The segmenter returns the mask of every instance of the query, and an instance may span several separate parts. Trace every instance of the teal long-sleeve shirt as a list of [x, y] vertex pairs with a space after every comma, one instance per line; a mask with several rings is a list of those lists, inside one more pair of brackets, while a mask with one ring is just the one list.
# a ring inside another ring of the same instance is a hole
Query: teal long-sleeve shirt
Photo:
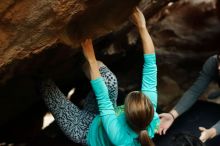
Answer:
[[[93, 146], [109, 146], [113, 145], [120, 146], [137, 146], [141, 145], [135, 140], [138, 136], [128, 125], [126, 121], [123, 105], [114, 109], [109, 97], [108, 89], [107, 88], [102, 77], [93, 80], [91, 80], [91, 84], [97, 99], [100, 115], [96, 116], [91, 125], [90, 126], [89, 131], [87, 137], [88, 145]], [[145, 95], [149, 97], [153, 105], [155, 110], [154, 117], [149, 126], [146, 128], [150, 137], [153, 138], [156, 131], [159, 125], [159, 117], [156, 112], [157, 102], [157, 72], [156, 59], [155, 54], [145, 54], [144, 57], [143, 75], [142, 80], [142, 85], [141, 90]]]

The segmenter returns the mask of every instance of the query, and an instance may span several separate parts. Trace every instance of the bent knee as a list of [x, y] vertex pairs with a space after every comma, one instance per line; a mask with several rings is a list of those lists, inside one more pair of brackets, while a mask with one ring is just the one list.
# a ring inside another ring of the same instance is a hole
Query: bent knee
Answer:
[[[90, 71], [90, 67], [88, 62], [86, 62], [82, 65], [82, 69], [88, 79], [91, 79]], [[99, 67], [99, 69], [102, 67], [107, 66], [101, 61], [97, 60], [97, 63]]]
[[99, 68], [105, 66], [106, 66], [102, 61], [98, 60], [97, 61]]
[[[82, 68], [84, 72], [88, 72], [89, 70], [89, 66], [88, 62], [84, 62], [82, 66]], [[97, 63], [99, 67], [106, 66], [102, 61], [98, 60], [97, 59]]]

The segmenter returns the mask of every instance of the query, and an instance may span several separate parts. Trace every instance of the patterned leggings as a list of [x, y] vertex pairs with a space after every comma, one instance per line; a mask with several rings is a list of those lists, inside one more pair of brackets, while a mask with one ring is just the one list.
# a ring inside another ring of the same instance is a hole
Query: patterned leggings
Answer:
[[[65, 95], [60, 91], [53, 81], [49, 80], [44, 82], [43, 82], [41, 86], [41, 93], [46, 105], [50, 111], [53, 115], [57, 123], [66, 136], [76, 143], [80, 143], [86, 146], [87, 140], [86, 140], [89, 127], [95, 117], [98, 113], [97, 103], [93, 92], [91, 91], [86, 98], [83, 110], [81, 110], [75, 105], [73, 103], [66, 99]], [[115, 76], [105, 65], [101, 65], [99, 69], [102, 77], [103, 77], [108, 89], [110, 98], [114, 106], [116, 106], [116, 102], [118, 94], [118, 87], [117, 80]]]

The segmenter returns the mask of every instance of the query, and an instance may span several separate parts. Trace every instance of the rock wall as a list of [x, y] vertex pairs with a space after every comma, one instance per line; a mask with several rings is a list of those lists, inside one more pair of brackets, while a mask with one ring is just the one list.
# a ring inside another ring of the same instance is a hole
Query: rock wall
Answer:
[[[155, 43], [158, 47], [158, 53], [163, 58], [159, 58], [158, 65], [159, 63], [159, 93], [160, 97], [159, 104], [165, 106], [169, 105], [170, 107], [163, 107], [168, 109], [173, 106], [178, 100], [181, 96], [183, 92], [189, 88], [198, 76], [203, 64], [207, 58], [219, 51], [220, 47], [219, 43], [220, 33], [220, 28], [219, 9], [218, 5], [219, 1], [211, 0], [208, 1], [204, 0], [195, 1], [183, 0], [176, 3], [171, 3], [152, 19], [149, 23], [151, 26], [152, 33]], [[218, 86], [212, 85], [202, 97], [207, 98], [211, 91], [217, 90]]]

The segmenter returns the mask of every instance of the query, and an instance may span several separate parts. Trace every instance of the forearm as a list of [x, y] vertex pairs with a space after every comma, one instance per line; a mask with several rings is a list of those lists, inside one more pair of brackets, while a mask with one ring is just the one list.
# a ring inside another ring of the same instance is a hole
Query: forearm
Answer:
[[185, 92], [181, 99], [180, 100], [177, 104], [169, 113], [171, 113], [173, 115], [174, 119], [175, 119], [187, 110], [196, 102], [197, 98], [194, 96], [193, 95], [190, 91], [190, 90], [186, 92]]
[[94, 60], [88, 60], [89, 67], [90, 69], [89, 68], [91, 80], [97, 79], [97, 78], [101, 77], [101, 75], [99, 71], [99, 68], [98, 63], [96, 59], [92, 59]]
[[142, 41], [144, 54], [153, 54], [155, 51], [153, 43], [151, 38], [146, 27], [146, 23], [144, 15], [140, 10], [136, 7], [133, 12], [131, 16], [133, 22], [136, 26], [140, 34]]
[[83, 53], [89, 65], [90, 76], [91, 80], [93, 80], [99, 77], [101, 77], [99, 70], [99, 67], [96, 59], [94, 50], [93, 46], [92, 41], [91, 39], [87, 39], [81, 43], [83, 51]]
[[219, 121], [211, 128], [214, 128], [216, 131], [216, 135], [215, 136], [220, 134], [220, 121]]
[[154, 47], [153, 42], [150, 35], [149, 34], [147, 29], [145, 25], [144, 27], [139, 27], [138, 30], [140, 34], [142, 42], [144, 54], [151, 54], [155, 53], [155, 51]]
[[184, 94], [181, 98], [177, 105], [176, 104], [175, 109], [179, 114], [180, 115], [190, 108], [197, 100], [200, 96], [205, 90], [208, 86], [209, 84], [213, 79], [214, 75], [216, 71], [214, 70], [216, 69], [214, 61], [213, 58], [209, 59], [208, 60], [204, 65], [202, 71], [201, 70], [200, 75], [194, 83]]
[[172, 109], [169, 113], [171, 114], [174, 119], [175, 120], [179, 115], [179, 113], [174, 109]]
[[196, 91], [192, 92], [191, 89], [187, 90], [189, 91], [186, 91], [179, 101], [174, 108], [174, 109], [178, 114], [179, 115], [183, 114], [185, 112], [190, 108], [192, 107], [192, 106], [197, 100], [201, 93], [195, 92]]

